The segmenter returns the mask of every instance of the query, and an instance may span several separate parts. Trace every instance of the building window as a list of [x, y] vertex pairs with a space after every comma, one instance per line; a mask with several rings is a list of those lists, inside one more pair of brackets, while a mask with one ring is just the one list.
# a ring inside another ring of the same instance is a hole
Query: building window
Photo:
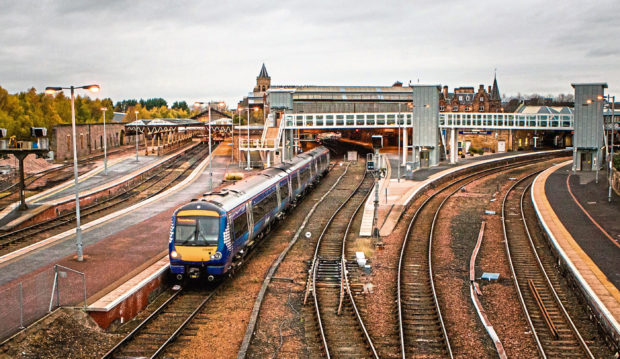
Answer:
[[483, 102], [484, 100], [484, 99], [482, 96], [479, 98], [480, 102]]
[[463, 100], [463, 96], [459, 96], [459, 101], [462, 102]]
[[454, 112], [458, 112], [458, 106], [452, 106], [452, 111]]
[[440, 106], [439, 109], [441, 112], [445, 111], [445, 106]]
[[485, 106], [481, 105], [479, 107], [479, 112], [484, 112], [484, 107]]

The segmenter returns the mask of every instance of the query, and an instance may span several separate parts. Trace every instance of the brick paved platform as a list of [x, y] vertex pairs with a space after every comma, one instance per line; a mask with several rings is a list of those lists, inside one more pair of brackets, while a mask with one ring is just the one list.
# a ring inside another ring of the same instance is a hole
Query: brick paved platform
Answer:
[[[151, 156], [139, 156], [139, 161], [135, 162], [135, 154], [127, 153], [120, 157], [108, 162], [108, 174], [104, 175], [103, 164], [84, 174], [79, 177], [80, 189], [80, 198], [84, 197], [126, 181], [157, 166], [193, 146], [197, 145], [198, 141], [193, 144], [182, 148], [166, 156], [159, 157]], [[0, 212], [0, 225], [3, 230], [8, 230], [41, 213], [52, 206], [69, 201], [74, 201], [74, 180], [72, 179], [25, 199], [30, 209], [23, 211], [17, 211], [18, 203], [14, 203]]]
[[[0, 258], [0, 294], [4, 288], [20, 282], [27, 282], [40, 273], [51, 270], [56, 263], [85, 273], [88, 302], [91, 304], [141, 272], [160, 259], [166, 254], [172, 212], [179, 206], [208, 191], [209, 170], [206, 157], [189, 178], [167, 191], [150, 199], [87, 224], [83, 226], [84, 262], [75, 261], [75, 229], [46, 240], [50, 242], [34, 245], [22, 251]], [[230, 146], [224, 145], [214, 150], [213, 163], [213, 178], [214, 186], [220, 185], [230, 164]], [[83, 296], [79, 290], [75, 290], [70, 298], [65, 297], [63, 302], [74, 300], [77, 304]], [[48, 291], [44, 291], [46, 298], [27, 298], [49, 304], [50, 287]]]
[[[392, 151], [386, 153], [390, 159], [387, 178], [379, 181], [380, 190], [379, 196], [378, 223], [381, 236], [387, 236], [392, 232], [403, 213], [417, 194], [432, 182], [458, 171], [464, 170], [472, 166], [492, 164], [497, 161], [527, 156], [533, 156], [548, 153], [561, 153], [567, 151], [561, 150], [553, 150], [549, 151], [538, 151], [512, 152], [489, 154], [459, 159], [458, 163], [453, 165], [443, 162], [436, 166], [428, 168], [422, 168], [415, 171], [412, 180], [393, 178], [396, 169], [392, 168], [397, 154]], [[365, 205], [360, 232], [361, 237], [371, 235], [374, 194], [368, 198]]]

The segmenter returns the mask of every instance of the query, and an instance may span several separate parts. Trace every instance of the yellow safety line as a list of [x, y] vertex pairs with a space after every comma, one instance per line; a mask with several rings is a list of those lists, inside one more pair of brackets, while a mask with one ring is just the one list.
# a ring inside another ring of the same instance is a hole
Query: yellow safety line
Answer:
[[[549, 217], [547, 224], [552, 231], [557, 232], [556, 239], [563, 239], [571, 247], [574, 252], [589, 268], [592, 273], [596, 277], [609, 293], [613, 297], [620, 302], [620, 292], [613, 283], [610, 282], [607, 277], [581, 247], [562, 223], [549, 202], [544, 189], [547, 178], [553, 173], [571, 161], [569, 161], [556, 165], [554, 169], [548, 172], [546, 171], [541, 174], [540, 181], [536, 181], [535, 195], [540, 202], [546, 217]], [[577, 267], [579, 263], [572, 263]], [[580, 273], [583, 275], [586, 273]]]

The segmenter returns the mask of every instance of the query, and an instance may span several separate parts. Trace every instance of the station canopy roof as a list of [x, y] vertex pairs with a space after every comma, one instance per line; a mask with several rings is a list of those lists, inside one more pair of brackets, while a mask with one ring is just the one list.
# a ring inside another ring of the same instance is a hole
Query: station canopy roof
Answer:
[[163, 126], [170, 127], [176, 127], [199, 126], [204, 126], [204, 123], [193, 119], [183, 118], [166, 118], [164, 119], [160, 118], [155, 119], [147, 119], [137, 120], [132, 122], [125, 125], [127, 127], [159, 127]]
[[390, 86], [272, 86], [269, 91], [274, 92], [287, 89], [293, 94], [293, 99], [298, 101], [311, 100], [377, 100], [400, 101], [411, 101], [412, 97], [412, 87]]
[[573, 114], [573, 108], [565, 106], [521, 106], [515, 111], [519, 113], [530, 114]]

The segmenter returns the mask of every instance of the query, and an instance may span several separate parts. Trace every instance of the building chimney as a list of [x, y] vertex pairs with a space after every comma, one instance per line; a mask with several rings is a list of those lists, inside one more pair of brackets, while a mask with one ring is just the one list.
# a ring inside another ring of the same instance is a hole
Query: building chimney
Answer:
[[443, 86], [443, 92], [444, 98], [447, 98], [448, 96], [448, 86]]
[[491, 94], [492, 90], [492, 88], [490, 84], [488, 87], [488, 93]]
[[485, 85], [481, 84], [479, 86], [479, 92], [484, 92], [484, 86]]

